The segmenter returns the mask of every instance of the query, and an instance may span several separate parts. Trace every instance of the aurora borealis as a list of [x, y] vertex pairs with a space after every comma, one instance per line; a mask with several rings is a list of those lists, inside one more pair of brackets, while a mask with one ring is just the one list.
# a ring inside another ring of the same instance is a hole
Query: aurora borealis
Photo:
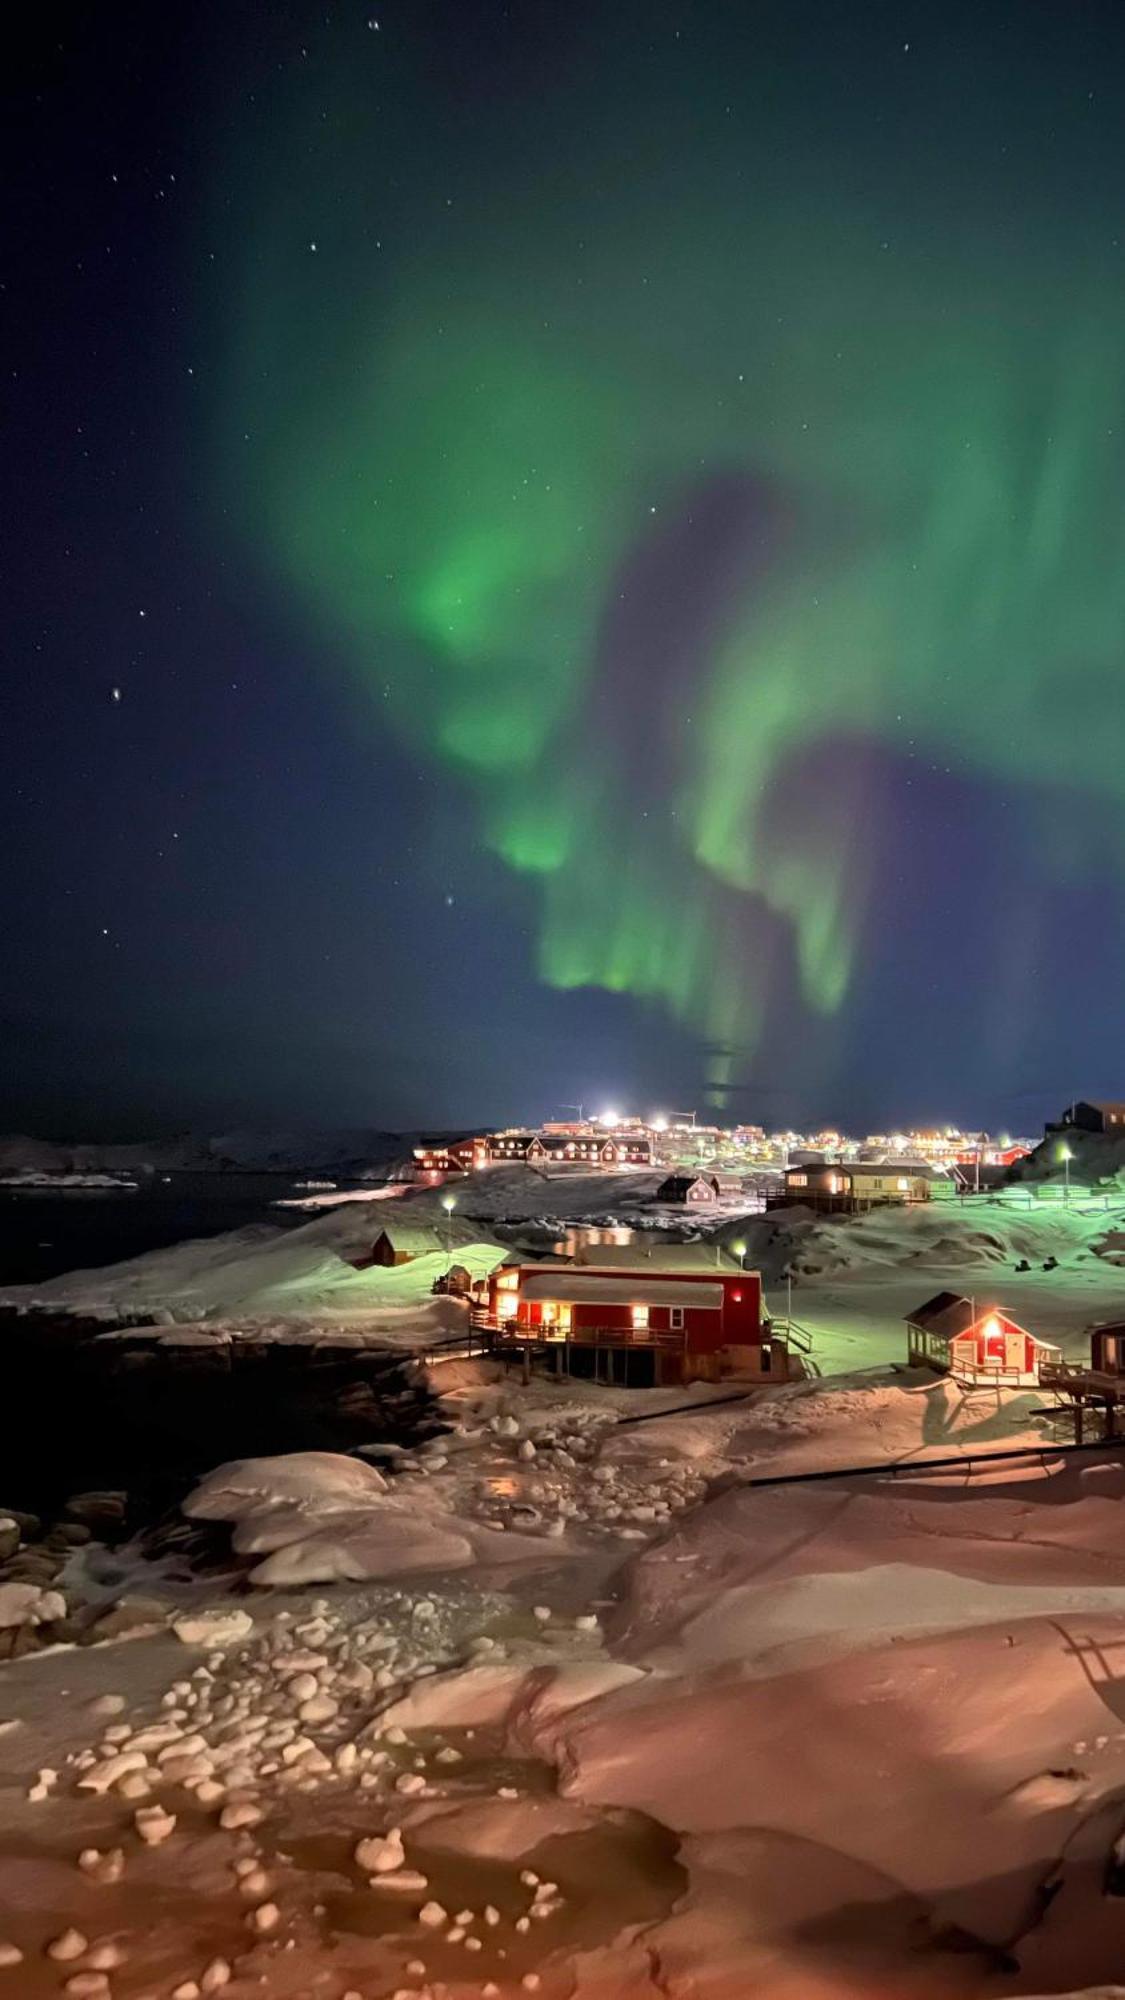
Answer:
[[[1120, 689], [1124, 633], [1122, 25], [1112, 5], [895, 6], [450, 6], [222, 25], [190, 44], [197, 141], [173, 264], [187, 275], [177, 339], [203, 358], [178, 426], [190, 456], [192, 533], [280, 633], [287, 662], [369, 772], [368, 825], [358, 789], [343, 829], [314, 772], [300, 789], [300, 814], [344, 925], [365, 925], [362, 853], [394, 854], [394, 882], [430, 941], [448, 903], [453, 962], [489, 961], [475, 1004], [422, 1007], [420, 1033], [504, 1034], [505, 993], [519, 1026], [505, 1111], [603, 1087], [644, 1094], [659, 1077], [747, 1112], [810, 1102], [905, 1115], [959, 1110], [963, 1084], [1008, 1101], [1071, 1088], [1076, 1063], [1093, 1059], [1089, 1089], [1117, 1087], [1111, 992], [1120, 975], [1125, 748]], [[410, 1039], [408, 986], [369, 967], [353, 1012], [378, 1047]], [[1078, 1029], [1067, 984], [1080, 946], [1089, 968]], [[401, 830], [409, 783], [425, 788], [424, 824]], [[478, 1101], [463, 1089], [431, 1114], [472, 1115]], [[495, 1047], [485, 1063], [493, 1092], [507, 1073]]]

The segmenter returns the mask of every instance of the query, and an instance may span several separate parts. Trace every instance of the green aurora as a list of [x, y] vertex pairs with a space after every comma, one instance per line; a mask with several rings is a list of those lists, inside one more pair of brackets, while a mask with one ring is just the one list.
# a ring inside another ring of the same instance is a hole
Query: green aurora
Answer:
[[[1119, 868], [1125, 748], [1115, 714], [1125, 625], [1125, 393], [1119, 257], [1109, 278], [1096, 145], [1038, 173], [1019, 152], [1020, 104], [958, 103], [952, 71], [883, 135], [752, 62], [717, 88], [713, 43], [679, 69], [628, 67], [626, 30], [610, 28], [545, 90], [499, 90], [483, 125], [386, 34], [367, 36], [353, 68], [286, 78], [264, 102], [253, 146], [225, 153], [244, 219], [242, 268], [221, 305], [222, 392], [214, 425], [221, 497], [262, 569], [279, 579], [353, 689], [358, 728], [389, 725], [461, 791], [473, 837], [536, 884], [538, 975], [556, 988], [598, 986], [658, 1003], [712, 1048], [715, 1085], [749, 1047], [786, 967], [815, 1014], [838, 1010], [852, 980], [869, 890], [864, 783], [873, 756], [913, 757], [1031, 799], [1048, 870], [1084, 866], [1090, 825], [1063, 834], [1074, 789], [1104, 803], [1099, 835]], [[637, 573], [693, 600], [695, 518], [725, 484], [744, 494], [743, 533], [668, 671], [665, 607], [636, 598]], [[804, 759], [857, 745], [834, 781], [793, 810], [791, 790]], [[613, 632], [628, 619], [629, 680], [615, 676]], [[1067, 229], [1063, 199], [1090, 184], [1081, 227]], [[663, 664], [646, 682], [646, 637]]]

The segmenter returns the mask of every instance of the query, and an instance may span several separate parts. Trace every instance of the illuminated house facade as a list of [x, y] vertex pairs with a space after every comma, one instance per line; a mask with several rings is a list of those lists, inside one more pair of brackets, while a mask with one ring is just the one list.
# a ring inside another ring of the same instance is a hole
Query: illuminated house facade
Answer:
[[807, 1163], [794, 1166], [785, 1171], [783, 1193], [768, 1198], [767, 1207], [802, 1205], [833, 1212], [859, 1212], [881, 1204], [901, 1204], [929, 1200], [932, 1191], [929, 1173], [917, 1166], [885, 1162]]
[[412, 1149], [416, 1171], [425, 1173], [438, 1174], [463, 1173], [476, 1170], [488, 1164], [488, 1140], [482, 1136], [440, 1144], [416, 1146]]
[[783, 1343], [771, 1341], [768, 1324], [763, 1321], [761, 1284], [758, 1272], [699, 1268], [678, 1272], [665, 1267], [577, 1266], [554, 1259], [547, 1263], [513, 1263], [497, 1268], [489, 1280], [488, 1323], [502, 1342], [563, 1349], [565, 1372], [591, 1374], [606, 1380], [640, 1384], [714, 1380], [729, 1370], [766, 1379], [786, 1380], [789, 1362]]
[[475, 1172], [487, 1166], [514, 1163], [584, 1167], [650, 1166], [652, 1162], [652, 1143], [646, 1134], [627, 1132], [608, 1134], [565, 1129], [540, 1132], [517, 1129], [412, 1149], [416, 1171], [440, 1174]]
[[1028, 1332], [998, 1306], [984, 1306], [946, 1290], [927, 1300], [907, 1318], [908, 1356], [911, 1365], [932, 1365], [961, 1381], [998, 1383], [1007, 1386], [1033, 1386], [1038, 1383], [1040, 1367], [1058, 1357], [1059, 1349]]

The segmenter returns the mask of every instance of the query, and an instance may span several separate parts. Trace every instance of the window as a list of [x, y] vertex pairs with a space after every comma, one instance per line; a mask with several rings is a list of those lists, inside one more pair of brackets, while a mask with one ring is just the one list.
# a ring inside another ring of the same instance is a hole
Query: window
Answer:
[[647, 1305], [633, 1305], [631, 1309], [632, 1326], [636, 1330], [647, 1330], [649, 1325], [649, 1309]]
[[671, 1307], [669, 1311], [669, 1325], [672, 1330], [682, 1330], [684, 1323], [684, 1309], [680, 1307]]

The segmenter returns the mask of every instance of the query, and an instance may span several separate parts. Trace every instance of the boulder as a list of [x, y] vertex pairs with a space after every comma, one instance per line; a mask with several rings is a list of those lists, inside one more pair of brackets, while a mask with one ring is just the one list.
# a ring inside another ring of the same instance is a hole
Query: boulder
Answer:
[[66, 1617], [66, 1602], [58, 1591], [44, 1590], [37, 1583], [16, 1580], [0, 1583], [0, 1629], [38, 1625]]
[[63, 1512], [70, 1520], [83, 1524], [100, 1536], [124, 1529], [128, 1495], [122, 1491], [91, 1491], [73, 1495], [67, 1500]]
[[205, 1647], [220, 1647], [236, 1643], [249, 1636], [253, 1629], [253, 1620], [245, 1611], [233, 1609], [214, 1609], [185, 1614], [173, 1620], [172, 1630], [184, 1644]]

